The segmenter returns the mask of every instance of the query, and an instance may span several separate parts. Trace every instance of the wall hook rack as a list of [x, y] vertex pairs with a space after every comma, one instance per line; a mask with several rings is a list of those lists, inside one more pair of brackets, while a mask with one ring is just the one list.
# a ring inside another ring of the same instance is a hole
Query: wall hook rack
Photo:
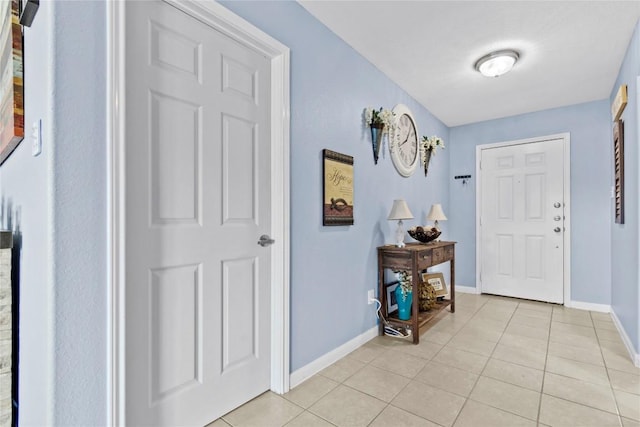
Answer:
[[467, 180], [471, 178], [471, 175], [456, 175], [458, 176], [454, 176], [454, 179], [460, 179], [464, 180], [462, 181], [463, 185], [467, 183]]

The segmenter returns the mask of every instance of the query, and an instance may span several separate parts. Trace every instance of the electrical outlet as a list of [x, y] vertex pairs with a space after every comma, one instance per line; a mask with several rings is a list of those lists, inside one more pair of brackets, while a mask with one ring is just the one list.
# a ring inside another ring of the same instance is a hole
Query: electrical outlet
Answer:
[[368, 291], [368, 295], [367, 300], [369, 305], [373, 304], [374, 303], [375, 295], [373, 288]]

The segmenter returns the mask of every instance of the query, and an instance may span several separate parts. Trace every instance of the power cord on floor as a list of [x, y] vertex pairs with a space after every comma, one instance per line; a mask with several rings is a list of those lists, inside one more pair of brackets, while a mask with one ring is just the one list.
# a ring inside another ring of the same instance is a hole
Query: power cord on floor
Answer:
[[373, 297], [372, 301], [377, 304], [376, 312], [376, 316], [379, 320], [383, 322], [384, 326], [384, 331], [385, 335], [398, 338], [407, 338], [411, 336], [411, 329], [401, 326], [395, 326], [388, 322], [380, 312], [383, 303]]

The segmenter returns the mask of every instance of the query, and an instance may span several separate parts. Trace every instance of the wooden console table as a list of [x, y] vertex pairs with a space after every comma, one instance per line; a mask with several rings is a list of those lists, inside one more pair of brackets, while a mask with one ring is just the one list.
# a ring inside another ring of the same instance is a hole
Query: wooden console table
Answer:
[[[419, 343], [420, 329], [441, 311], [449, 305], [451, 313], [455, 312], [455, 252], [454, 247], [456, 242], [443, 242], [419, 243], [410, 243], [402, 248], [392, 245], [378, 246], [378, 264], [379, 298], [382, 304], [381, 313], [390, 323], [401, 324], [411, 328], [414, 344]], [[384, 269], [405, 270], [411, 273], [413, 293], [412, 310], [411, 318], [407, 321], [401, 320], [396, 316], [387, 314], [387, 300], [386, 285], [384, 281]], [[422, 273], [428, 268], [448, 261], [450, 265], [449, 299], [438, 301], [436, 307], [428, 311], [419, 312], [419, 287], [422, 282]], [[384, 324], [380, 321], [380, 335], [384, 335]]]

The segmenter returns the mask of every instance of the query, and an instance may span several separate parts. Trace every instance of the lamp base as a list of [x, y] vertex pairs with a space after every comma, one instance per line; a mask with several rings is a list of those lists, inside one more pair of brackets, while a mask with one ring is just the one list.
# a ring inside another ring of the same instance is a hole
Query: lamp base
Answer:
[[403, 220], [399, 220], [398, 222], [398, 226], [396, 230], [396, 247], [401, 247], [399, 248], [405, 247], [404, 238]]
[[[434, 220], [434, 227], [437, 231], [441, 231], [438, 226], [438, 220]], [[433, 241], [435, 242], [439, 242], [441, 241], [440, 236]]]

